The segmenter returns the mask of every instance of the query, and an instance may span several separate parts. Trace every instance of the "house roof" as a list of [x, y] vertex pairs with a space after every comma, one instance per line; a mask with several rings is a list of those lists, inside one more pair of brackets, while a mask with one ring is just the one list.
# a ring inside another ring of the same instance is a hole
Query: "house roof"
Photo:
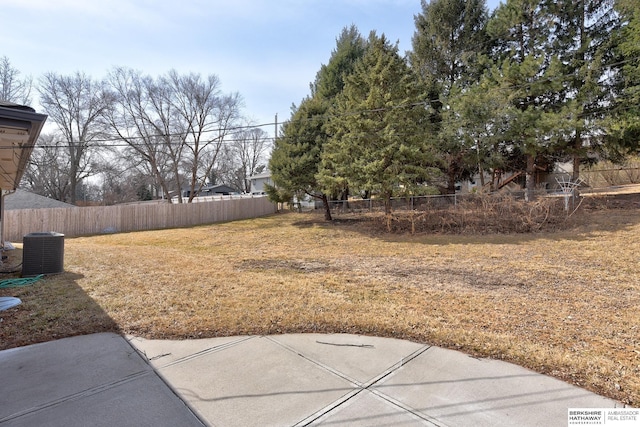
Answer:
[[0, 189], [7, 190], [16, 189], [21, 179], [34, 146], [46, 119], [46, 115], [35, 113], [35, 110], [30, 107], [3, 101], [0, 101]]
[[53, 199], [35, 194], [30, 192], [18, 189], [13, 193], [4, 196], [5, 210], [31, 209], [52, 208], [76, 208], [76, 206]]
[[270, 178], [271, 176], [271, 172], [267, 169], [261, 173], [254, 175], [250, 176], [249, 179], [259, 179]]
[[[214, 193], [219, 192], [231, 192], [235, 191], [235, 189], [231, 187], [224, 184], [219, 184], [217, 185], [207, 185], [203, 186], [200, 190], [200, 192], [210, 192]], [[190, 191], [190, 186], [185, 186], [184, 188], [183, 186], [183, 191]], [[196, 187], [196, 192], [198, 189], [198, 187]]]
[[198, 196], [203, 196], [221, 194], [229, 194], [236, 193], [237, 190], [232, 187], [222, 184], [221, 185], [207, 186], [203, 187], [200, 192]]

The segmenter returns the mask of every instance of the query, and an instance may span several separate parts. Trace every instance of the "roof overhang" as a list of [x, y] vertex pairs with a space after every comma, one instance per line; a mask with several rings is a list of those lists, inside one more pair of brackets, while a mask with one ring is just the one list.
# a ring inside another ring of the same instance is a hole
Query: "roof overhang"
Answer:
[[0, 190], [14, 190], [18, 187], [38, 137], [47, 118], [47, 115], [37, 113], [30, 107], [0, 101]]

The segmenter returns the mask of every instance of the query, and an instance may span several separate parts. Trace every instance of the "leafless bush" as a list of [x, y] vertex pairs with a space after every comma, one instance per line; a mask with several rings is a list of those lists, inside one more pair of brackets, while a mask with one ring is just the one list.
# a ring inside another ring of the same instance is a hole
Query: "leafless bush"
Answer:
[[635, 184], [640, 183], [640, 161], [637, 159], [629, 159], [625, 164], [625, 174], [630, 184]]
[[610, 168], [612, 169], [601, 170], [600, 172], [601, 178], [605, 181], [607, 185], [612, 186], [620, 185], [624, 182], [621, 169], [615, 168]]
[[583, 172], [585, 179], [591, 187], [606, 186], [616, 186], [640, 183], [640, 160], [633, 158], [629, 158], [622, 163], [618, 164], [607, 161], [603, 161]]
[[[397, 210], [392, 215], [391, 232], [400, 233], [486, 234], [491, 233], [526, 233], [556, 229], [566, 223], [568, 215], [564, 208], [564, 201], [560, 198], [540, 198], [534, 202], [526, 202], [510, 196], [498, 195], [481, 195], [462, 201], [454, 206], [445, 206], [420, 210], [415, 209]], [[364, 216], [379, 227], [388, 228], [385, 216], [380, 213], [369, 213]]]

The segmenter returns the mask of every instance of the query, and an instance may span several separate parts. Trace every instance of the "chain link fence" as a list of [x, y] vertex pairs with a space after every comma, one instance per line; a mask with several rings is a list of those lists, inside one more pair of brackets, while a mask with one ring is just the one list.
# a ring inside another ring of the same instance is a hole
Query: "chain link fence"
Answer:
[[[512, 191], [508, 192], [459, 194], [443, 195], [399, 197], [391, 199], [391, 206], [393, 211], [430, 211], [454, 208], [462, 204], [466, 207], [473, 207], [482, 208], [487, 202], [487, 198], [497, 201], [508, 199], [513, 200], [525, 200], [525, 191]], [[332, 213], [336, 215], [345, 214], [385, 212], [384, 199], [351, 199], [349, 200], [334, 200], [329, 202]], [[565, 197], [566, 194], [542, 189], [534, 192], [534, 198], [547, 197]], [[578, 198], [575, 192], [570, 197], [570, 206], [575, 206]], [[321, 209], [322, 205], [315, 204], [316, 209]]]

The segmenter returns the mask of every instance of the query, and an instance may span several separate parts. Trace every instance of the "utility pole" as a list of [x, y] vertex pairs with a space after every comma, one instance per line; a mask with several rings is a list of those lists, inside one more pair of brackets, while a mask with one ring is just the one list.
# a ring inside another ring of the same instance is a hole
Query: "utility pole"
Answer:
[[275, 124], [274, 141], [274, 145], [278, 135], [278, 116], [276, 112], [275, 117]]

